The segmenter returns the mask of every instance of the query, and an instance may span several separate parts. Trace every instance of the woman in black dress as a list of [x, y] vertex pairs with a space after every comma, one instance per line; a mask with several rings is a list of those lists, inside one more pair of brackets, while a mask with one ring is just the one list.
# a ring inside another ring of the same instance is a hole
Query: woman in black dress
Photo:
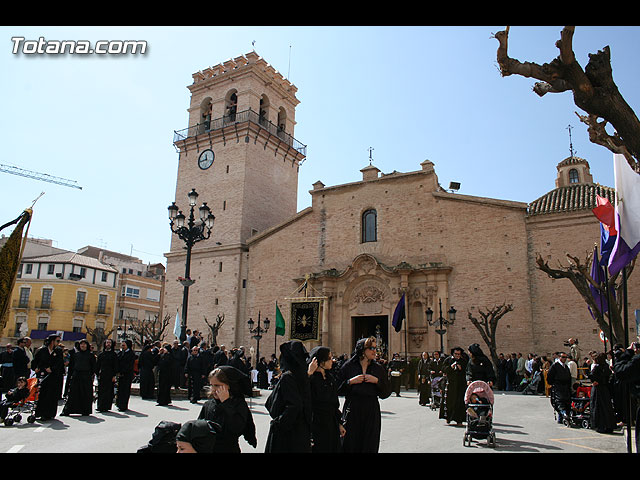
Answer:
[[140, 374], [140, 395], [142, 399], [152, 399], [156, 396], [154, 394], [155, 388], [155, 381], [154, 368], [157, 362], [157, 357], [151, 344], [147, 343], [143, 347], [139, 357], [138, 367]]
[[613, 407], [611, 392], [609, 387], [612, 372], [606, 360], [606, 354], [601, 353], [596, 356], [594, 363], [595, 365], [588, 376], [592, 381], [590, 404], [590, 424], [591, 428], [599, 433], [612, 433], [616, 426], [616, 419]]
[[280, 345], [282, 373], [278, 382], [265, 404], [271, 418], [270, 426], [265, 448], [265, 453], [311, 453], [311, 430], [312, 414], [310, 384], [307, 373], [308, 369], [307, 363], [308, 353], [303, 343], [297, 340], [291, 340]]
[[391, 388], [386, 369], [375, 361], [376, 353], [376, 337], [358, 340], [353, 355], [340, 369], [338, 381], [338, 393], [345, 396], [345, 401], [343, 409], [343, 425], [346, 430], [343, 445], [343, 451], [347, 453], [377, 453], [379, 449], [381, 426], [381, 413], [378, 399], [384, 399], [389, 397], [391, 393]]
[[261, 357], [256, 367], [257, 373], [258, 371], [257, 378], [257, 385], [259, 389], [268, 389], [269, 385], [268, 376], [268, 365], [264, 357]]
[[319, 346], [311, 350], [309, 357], [309, 370], [312, 405], [312, 453], [335, 453], [341, 451], [341, 438], [346, 433], [341, 421], [342, 415], [334, 375], [332, 371], [333, 363], [333, 357], [329, 347]]
[[38, 379], [39, 390], [35, 413], [35, 417], [44, 420], [48, 420], [54, 418], [57, 413], [57, 407], [59, 396], [57, 373], [64, 362], [62, 349], [59, 347], [60, 339], [59, 335], [53, 334], [46, 338], [43, 345], [36, 353], [32, 362], [32, 367]]
[[170, 344], [166, 343], [159, 349], [157, 364], [158, 383], [157, 396], [157, 406], [165, 406], [171, 404], [171, 389], [173, 384], [174, 364], [174, 358], [171, 352], [171, 348]]
[[93, 381], [96, 370], [96, 357], [91, 351], [90, 343], [85, 339], [79, 341], [79, 348], [74, 357], [73, 368], [69, 373], [70, 379], [69, 394], [61, 415], [66, 416], [72, 414], [91, 415], [92, 411], [93, 397]]
[[115, 346], [112, 339], [107, 339], [104, 343], [103, 351], [98, 355], [96, 363], [96, 371], [98, 378], [98, 394], [96, 410], [100, 412], [104, 412], [109, 411], [112, 407], [114, 396], [114, 391], [118, 366], [117, 355], [115, 351]]
[[223, 365], [214, 369], [209, 375], [209, 382], [211, 386], [210, 399], [204, 404], [198, 418], [211, 421], [220, 427], [217, 433], [214, 453], [240, 453], [239, 437], [243, 436], [247, 442], [255, 448], [257, 446], [256, 431], [251, 412], [245, 400], [245, 395], [249, 396], [253, 393], [250, 377], [234, 367]]
[[131, 390], [131, 386], [134, 376], [134, 365], [136, 358], [135, 354], [132, 349], [132, 341], [128, 339], [121, 343], [121, 349], [118, 353], [118, 381], [117, 385], [118, 389], [117, 393], [116, 404], [118, 410], [124, 412], [128, 410], [128, 406]]

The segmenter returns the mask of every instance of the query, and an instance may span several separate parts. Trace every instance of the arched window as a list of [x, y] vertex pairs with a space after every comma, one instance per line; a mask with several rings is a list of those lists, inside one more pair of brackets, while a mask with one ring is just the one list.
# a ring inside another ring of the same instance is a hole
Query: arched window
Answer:
[[269, 109], [270, 105], [268, 97], [266, 95], [262, 95], [260, 102], [259, 123], [264, 126], [266, 126], [268, 122], [269, 114]]
[[277, 125], [278, 129], [278, 133], [284, 132], [286, 127], [286, 122], [287, 118], [286, 111], [281, 107], [278, 112]]
[[231, 122], [235, 121], [237, 110], [237, 94], [234, 89], [227, 97], [226, 104], [226, 112], [227, 120]]
[[362, 218], [362, 243], [369, 242], [377, 242], [377, 214], [375, 209], [369, 209], [363, 213]]
[[579, 175], [577, 170], [575, 169], [571, 169], [569, 172], [569, 182], [570, 184], [579, 183]]

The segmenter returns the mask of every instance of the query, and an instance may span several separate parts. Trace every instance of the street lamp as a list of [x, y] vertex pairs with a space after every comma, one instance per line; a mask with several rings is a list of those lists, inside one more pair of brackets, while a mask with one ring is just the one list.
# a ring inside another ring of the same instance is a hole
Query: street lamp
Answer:
[[446, 332], [445, 326], [449, 325], [453, 325], [455, 320], [456, 311], [453, 306], [449, 309], [448, 314], [448, 319], [443, 318], [442, 313], [442, 303], [440, 298], [439, 300], [439, 318], [433, 319], [433, 312], [429, 306], [425, 312], [428, 324], [432, 326], [439, 325], [435, 332], [440, 335], [440, 351], [442, 354], [444, 349], [443, 344], [443, 337]]
[[182, 323], [180, 337], [180, 341], [184, 342], [186, 338], [186, 334], [188, 303], [188, 289], [195, 281], [190, 278], [191, 249], [196, 243], [210, 237], [215, 218], [205, 201], [198, 209], [200, 222], [196, 223], [194, 212], [198, 197], [198, 193], [193, 189], [188, 194], [190, 212], [188, 220], [174, 201], [168, 208], [171, 231], [177, 234], [179, 238], [185, 242], [187, 252], [186, 257], [185, 274], [184, 278], [179, 279], [184, 288], [183, 293], [182, 318]]
[[252, 338], [256, 339], [257, 345], [255, 363], [256, 369], [260, 358], [260, 339], [262, 338], [262, 334], [267, 332], [269, 328], [270, 324], [270, 320], [267, 318], [264, 319], [264, 328], [261, 327], [261, 314], [259, 310], [257, 325], [254, 329], [255, 323], [251, 317], [248, 321], [249, 332], [253, 334]]

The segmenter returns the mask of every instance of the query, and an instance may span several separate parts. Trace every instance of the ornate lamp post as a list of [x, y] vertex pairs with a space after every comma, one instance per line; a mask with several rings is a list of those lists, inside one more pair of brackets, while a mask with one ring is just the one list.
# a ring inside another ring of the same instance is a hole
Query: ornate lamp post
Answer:
[[446, 332], [445, 326], [449, 325], [453, 325], [455, 320], [456, 311], [452, 305], [448, 312], [448, 319], [443, 318], [442, 313], [442, 303], [440, 298], [439, 301], [439, 318], [433, 319], [433, 312], [429, 306], [426, 311], [426, 316], [428, 324], [432, 326], [439, 325], [435, 332], [440, 335], [440, 351], [442, 354], [444, 349], [443, 344], [443, 337]]
[[188, 195], [190, 210], [190, 214], [187, 222], [185, 226], [186, 218], [174, 201], [168, 208], [171, 231], [179, 236], [179, 238], [185, 242], [187, 252], [186, 256], [185, 277], [179, 280], [183, 287], [182, 324], [181, 328], [180, 341], [184, 342], [186, 338], [187, 317], [188, 307], [188, 292], [189, 288], [195, 281], [190, 278], [191, 249], [198, 242], [209, 238], [215, 219], [205, 201], [199, 209], [198, 208], [200, 221], [198, 224], [194, 216], [194, 209], [197, 201], [198, 195], [194, 188]]
[[254, 329], [255, 323], [251, 317], [248, 321], [249, 332], [253, 334], [252, 338], [256, 339], [257, 345], [255, 363], [256, 369], [260, 358], [260, 339], [262, 338], [262, 334], [267, 332], [269, 328], [270, 324], [270, 320], [267, 318], [264, 319], [264, 328], [261, 327], [261, 315], [259, 310], [257, 325]]

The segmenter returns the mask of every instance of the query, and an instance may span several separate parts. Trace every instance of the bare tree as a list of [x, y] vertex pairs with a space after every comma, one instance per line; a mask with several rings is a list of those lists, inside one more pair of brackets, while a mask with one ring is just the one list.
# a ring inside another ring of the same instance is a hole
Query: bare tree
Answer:
[[[610, 320], [613, 337], [609, 339], [612, 344], [620, 342], [625, 338], [622, 314], [622, 288], [621, 275], [617, 274], [608, 279], [608, 285], [611, 293], [608, 297], [606, 286], [602, 283], [596, 282], [591, 275], [591, 268], [593, 260], [593, 252], [587, 252], [584, 261], [567, 253], [568, 265], [564, 266], [558, 262], [558, 268], [553, 268], [538, 254], [536, 260], [538, 269], [548, 274], [549, 277], [556, 279], [569, 279], [593, 313], [599, 327], [607, 337], [611, 337], [609, 325]], [[610, 297], [608, 312], [600, 317], [598, 306], [590, 288], [591, 286], [596, 288], [600, 294], [606, 298]], [[627, 268], [627, 275], [630, 276], [635, 264], [635, 258]]]
[[96, 345], [98, 349], [102, 346], [107, 339], [111, 336], [115, 329], [114, 327], [108, 331], [104, 331], [106, 330], [102, 327], [97, 327], [93, 329], [87, 326], [85, 326], [88, 335], [91, 335], [93, 341]]
[[211, 346], [217, 345], [217, 336], [223, 323], [225, 319], [225, 315], [216, 314], [218, 315], [213, 325], [209, 324], [209, 323], [206, 317], [203, 318], [210, 330], [210, 334], [211, 340], [210, 342]]
[[[533, 91], [541, 97], [548, 93], [573, 92], [574, 102], [586, 115], [575, 114], [588, 126], [589, 139], [592, 143], [600, 145], [615, 153], [624, 155], [630, 165], [637, 171], [640, 163], [640, 122], [633, 110], [624, 99], [613, 80], [611, 64], [610, 47], [606, 46], [596, 54], [589, 54], [589, 61], [584, 70], [577, 61], [573, 49], [574, 26], [564, 27], [556, 44], [560, 52], [559, 56], [549, 63], [539, 64], [528, 62], [521, 62], [508, 56], [508, 38], [510, 26], [493, 35], [499, 42], [497, 53], [497, 60], [502, 76], [518, 75], [539, 80], [533, 87]], [[616, 131], [610, 135], [605, 128], [608, 122]]]
[[153, 342], [163, 340], [165, 336], [165, 331], [171, 322], [171, 317], [168, 313], [162, 320], [159, 319], [159, 315], [156, 314], [153, 318], [147, 318], [142, 320], [132, 319], [131, 322], [131, 329], [135, 332], [134, 339], [135, 342], [141, 345], [144, 340], [148, 340], [153, 343]]
[[513, 305], [504, 303], [490, 308], [485, 308], [485, 311], [478, 309], [478, 313], [481, 318], [479, 319], [473, 316], [471, 312], [468, 312], [468, 316], [472, 323], [477, 328], [489, 350], [494, 369], [497, 369], [498, 361], [496, 334], [499, 320], [506, 314], [514, 309]]

